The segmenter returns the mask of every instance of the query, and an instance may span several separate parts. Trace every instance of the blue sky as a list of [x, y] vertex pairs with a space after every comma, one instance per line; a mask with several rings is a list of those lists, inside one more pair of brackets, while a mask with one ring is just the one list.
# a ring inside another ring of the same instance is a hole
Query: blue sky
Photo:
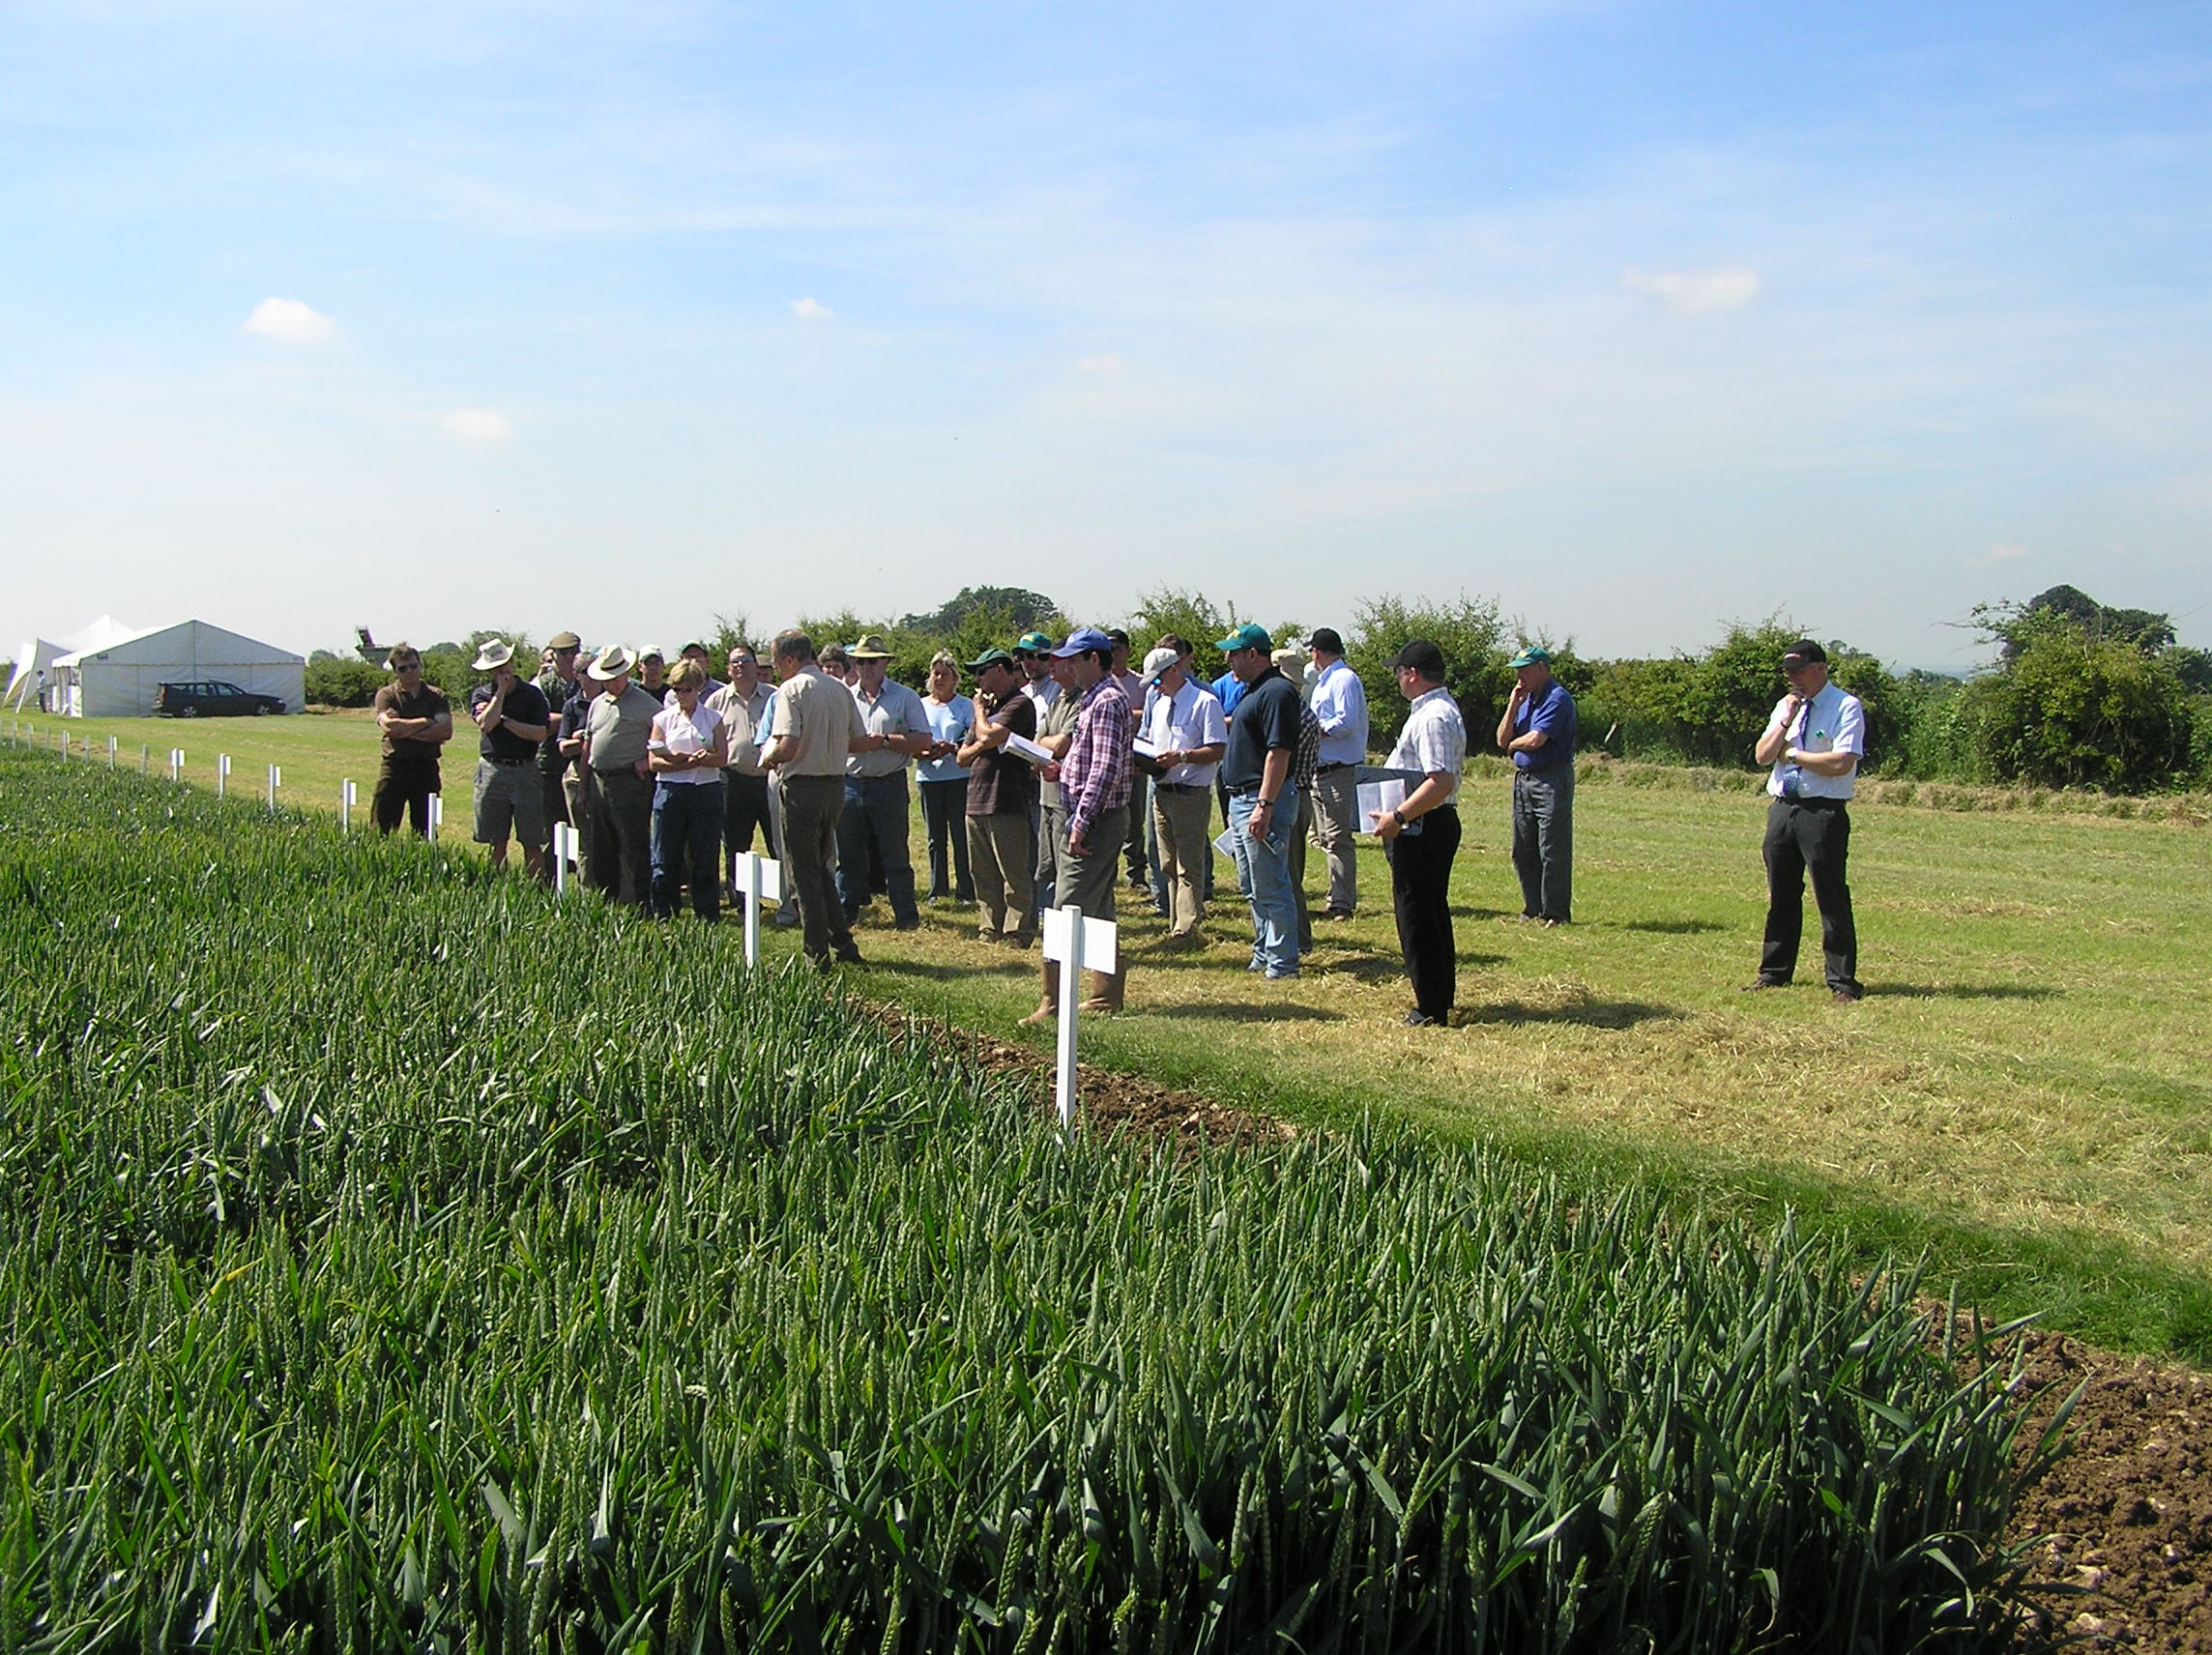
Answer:
[[2106, 601], [2173, 611], [2188, 641], [2212, 639], [2212, 23], [2203, 6], [1563, 5], [775, 7], [510, 5], [0, 4], [0, 633], [65, 632], [103, 610], [139, 624], [196, 615], [300, 649], [342, 643], [356, 622], [426, 640], [493, 624], [667, 643], [714, 615], [917, 611], [980, 581], [1035, 587], [1086, 619], [1121, 619], [1148, 588], [1192, 585], [1263, 618], [1343, 623], [1362, 595], [1494, 596], [1534, 629], [1602, 654], [1688, 650], [1770, 612], [1910, 665], [1970, 662], [1969, 607], [2071, 580]]

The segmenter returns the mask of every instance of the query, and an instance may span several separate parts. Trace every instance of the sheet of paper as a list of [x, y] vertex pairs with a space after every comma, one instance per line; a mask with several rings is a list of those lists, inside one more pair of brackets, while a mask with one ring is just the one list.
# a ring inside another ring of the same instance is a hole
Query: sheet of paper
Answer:
[[1359, 784], [1356, 789], [1358, 831], [1373, 834], [1376, 830], [1375, 816], [1385, 815], [1403, 804], [1408, 791], [1406, 781], [1395, 776], [1381, 780]]
[[1008, 734], [1004, 749], [1038, 766], [1054, 762], [1050, 752], [1034, 741], [1017, 734]]
[[1141, 737], [1133, 740], [1132, 749], [1137, 756], [1149, 759], [1156, 760], [1161, 749], [1153, 742]]

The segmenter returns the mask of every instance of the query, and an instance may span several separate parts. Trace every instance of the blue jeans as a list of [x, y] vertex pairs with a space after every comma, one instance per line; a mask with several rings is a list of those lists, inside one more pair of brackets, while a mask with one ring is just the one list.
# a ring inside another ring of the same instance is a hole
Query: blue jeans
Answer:
[[688, 879], [693, 911], [703, 921], [718, 919], [721, 874], [718, 857], [725, 811], [722, 781], [700, 784], [661, 782], [656, 788], [652, 812], [651, 911], [658, 917], [673, 917], [678, 909], [680, 886]]
[[909, 846], [909, 789], [905, 769], [886, 776], [869, 778], [847, 776], [843, 809], [837, 820], [837, 893], [848, 923], [854, 922], [869, 899], [869, 852], [872, 844], [885, 870], [894, 923], [919, 923]]
[[1232, 794], [1228, 801], [1231, 837], [1239, 876], [1246, 889], [1254, 926], [1253, 962], [1272, 977], [1297, 972], [1299, 959], [1296, 913], [1290, 870], [1290, 843], [1299, 807], [1295, 789], [1287, 783], [1271, 814], [1269, 830], [1265, 838], [1255, 839], [1249, 831], [1249, 818], [1258, 799], [1257, 793]]

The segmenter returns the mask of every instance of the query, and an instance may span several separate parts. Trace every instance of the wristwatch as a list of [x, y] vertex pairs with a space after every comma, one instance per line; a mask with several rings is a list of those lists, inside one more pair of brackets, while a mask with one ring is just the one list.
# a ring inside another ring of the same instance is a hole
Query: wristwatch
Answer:
[[1403, 815], [1401, 809], [1393, 808], [1391, 812], [1392, 818], [1403, 830], [1408, 825], [1407, 820]]

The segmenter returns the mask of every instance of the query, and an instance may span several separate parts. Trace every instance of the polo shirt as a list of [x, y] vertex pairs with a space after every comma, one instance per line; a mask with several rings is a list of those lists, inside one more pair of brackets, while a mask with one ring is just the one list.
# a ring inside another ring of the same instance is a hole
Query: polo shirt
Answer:
[[755, 777], [765, 774], [760, 763], [761, 738], [774, 699], [774, 685], [756, 681], [751, 697], [742, 696], [734, 685], [725, 684], [707, 698], [708, 704], [722, 713], [730, 728], [729, 764], [725, 769]]
[[1208, 686], [1212, 694], [1221, 702], [1225, 715], [1233, 715], [1247, 688], [1243, 681], [1237, 679], [1233, 671], [1224, 673]]
[[[480, 756], [496, 764], [510, 765], [531, 761], [538, 755], [539, 743], [514, 735], [510, 727], [514, 723], [550, 726], [553, 718], [544, 695], [535, 683], [517, 678], [504, 704], [505, 721], [488, 732], [480, 732]], [[469, 698], [472, 717], [490, 703], [497, 691], [495, 683], [488, 681], [474, 687]]]
[[565, 773], [570, 759], [560, 752], [561, 727], [568, 704], [578, 697], [590, 695], [590, 688], [586, 682], [578, 680], [564, 680], [556, 673], [546, 673], [536, 682], [546, 699], [549, 714], [547, 738], [538, 750], [538, 768], [544, 773], [557, 776]]
[[[379, 687], [373, 700], [373, 712], [390, 711], [399, 717], [410, 719], [434, 719], [450, 716], [449, 701], [441, 688], [424, 681], [413, 695], [408, 695], [395, 681]], [[387, 734], [381, 737], [382, 756], [426, 760], [434, 763], [438, 757], [438, 746], [416, 739], [396, 740]]]
[[1264, 675], [1246, 685], [1229, 720], [1228, 746], [1220, 770], [1220, 780], [1233, 794], [1255, 790], [1262, 784], [1266, 757], [1272, 749], [1296, 750], [1302, 704], [1296, 687], [1271, 665]]
[[590, 767], [601, 772], [630, 771], [646, 758], [654, 717], [662, 710], [659, 701], [632, 682], [618, 700], [603, 692], [592, 696], [586, 723]]
[[812, 662], [786, 679], [776, 689], [771, 728], [773, 740], [796, 739], [798, 752], [780, 768], [785, 776], [845, 777], [851, 741], [863, 734], [859, 711], [851, 689], [841, 682], [831, 679]]
[[[864, 689], [856, 684], [849, 691], [865, 733], [872, 736], [933, 735], [921, 698], [914, 689], [887, 677], [877, 697], [870, 699]], [[878, 779], [902, 772], [912, 759], [910, 754], [889, 747], [847, 756], [846, 774], [857, 779]]]
[[[969, 769], [966, 813], [973, 816], [1011, 815], [1026, 818], [1038, 798], [1039, 781], [1037, 769], [1025, 759], [1001, 749], [984, 753]], [[1033, 700], [1017, 690], [1009, 693], [1004, 702], [986, 707], [987, 720], [1024, 738], [1033, 739], [1036, 733], [1036, 714]]]
[[1541, 730], [1550, 737], [1546, 743], [1535, 751], [1516, 750], [1511, 756], [1516, 769], [1548, 770], [1572, 764], [1576, 750], [1577, 711], [1573, 698], [1555, 677], [1540, 694], [1524, 701], [1516, 713], [1513, 730], [1516, 737]]
[[[1779, 700], [1767, 725], [1768, 732], [1781, 728], [1787, 716], [1790, 726], [1786, 746], [1812, 752], [1848, 751], [1863, 758], [1865, 750], [1864, 711], [1860, 701], [1831, 682], [1804, 703], [1793, 716], [1785, 715], [1788, 697]], [[1856, 770], [1841, 776], [1823, 776], [1779, 758], [1771, 769], [1767, 790], [1770, 796], [1848, 799], [1853, 796]]]

